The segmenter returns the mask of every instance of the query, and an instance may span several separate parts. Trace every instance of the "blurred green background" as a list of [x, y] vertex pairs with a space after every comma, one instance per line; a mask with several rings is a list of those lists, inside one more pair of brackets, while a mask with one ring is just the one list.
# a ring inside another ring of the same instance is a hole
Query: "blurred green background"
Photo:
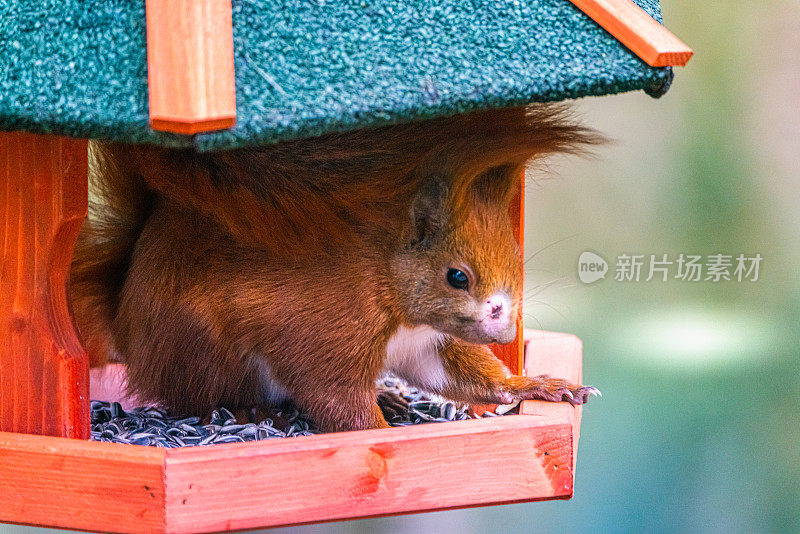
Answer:
[[[662, 0], [667, 25], [696, 51], [687, 69], [679, 69], [672, 90], [660, 101], [638, 94], [582, 100], [575, 106], [586, 122], [615, 140], [590, 159], [563, 158], [529, 173], [526, 214], [527, 279], [526, 326], [575, 333], [584, 340], [584, 379], [604, 392], [585, 409], [578, 458], [575, 498], [570, 501], [525, 504], [279, 529], [274, 533], [517, 532], [800, 532], [800, 174], [800, 2], [789, 0], [702, 2]], [[619, 254], [759, 254], [763, 257], [757, 282], [614, 281], [614, 263]], [[586, 249], [602, 255], [611, 265], [606, 279], [587, 286], [577, 280], [577, 257]], [[29, 527], [0, 526], [0, 533], [34, 533]], [[458, 470], [458, 454], [454, 450], [453, 468]]]

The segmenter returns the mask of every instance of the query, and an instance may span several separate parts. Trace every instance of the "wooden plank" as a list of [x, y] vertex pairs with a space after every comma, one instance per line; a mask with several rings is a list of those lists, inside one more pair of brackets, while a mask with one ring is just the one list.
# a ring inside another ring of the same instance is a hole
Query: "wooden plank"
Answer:
[[165, 528], [163, 469], [165, 453], [163, 449], [141, 446], [130, 446], [0, 432], [0, 521], [45, 526], [96, 531], [143, 533], [163, 532]]
[[87, 212], [87, 141], [15, 132], [0, 133], [0, 172], [4, 176], [0, 191], [0, 234], [2, 253], [0, 268], [0, 409], [0, 431], [44, 434], [87, 439], [89, 430], [88, 381], [88, 359], [77, 339], [69, 313], [66, 290], [66, 279], [76, 238]]
[[509, 417], [335, 434], [270, 442], [167, 451], [166, 472], [168, 531], [174, 533], [233, 530], [500, 503], [498, 502], [570, 497], [572, 490], [572, 427], [566, 420], [524, 416]]
[[236, 116], [231, 0], [146, 0], [147, 45], [150, 125], [152, 129], [187, 134], [230, 128], [235, 122]]
[[568, 497], [572, 494], [572, 426], [561, 417], [540, 416], [516, 416], [258, 442], [171, 450], [6, 433], [0, 435], [0, 521], [44, 526], [114, 532], [203, 532], [249, 528]]
[[[575, 383], [582, 384], [582, 341], [577, 337], [570, 334], [531, 330], [527, 330], [525, 336], [527, 341], [526, 352], [525, 374], [529, 376], [544, 374], [567, 379]], [[533, 400], [523, 402], [520, 408], [520, 414], [554, 417], [565, 417], [571, 422], [573, 438], [573, 471], [576, 461], [582, 411], [582, 406], [573, 407], [567, 403], [551, 403], [543, 401]]]
[[630, 0], [569, 0], [649, 65], [654, 67], [677, 66], [684, 66], [693, 55], [693, 51], [673, 34]]

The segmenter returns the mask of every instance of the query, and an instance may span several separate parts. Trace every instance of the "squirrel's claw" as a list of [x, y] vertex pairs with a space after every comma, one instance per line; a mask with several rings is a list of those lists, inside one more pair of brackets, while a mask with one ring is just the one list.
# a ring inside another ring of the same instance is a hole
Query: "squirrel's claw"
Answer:
[[575, 393], [571, 392], [572, 399], [568, 401], [575, 405], [582, 405], [587, 403], [590, 397], [597, 396], [602, 396], [602, 394], [597, 388], [590, 386], [583, 386], [579, 388], [574, 392]]
[[586, 404], [591, 396], [601, 396], [600, 391], [596, 387], [572, 384], [565, 380], [551, 377], [544, 375], [539, 376], [528, 379], [528, 383], [517, 391], [521, 398], [526, 399], [536, 399], [554, 402], [568, 402], [573, 406]]
[[556, 395], [560, 394], [562, 398], [562, 400], [573, 401], [575, 397], [574, 396], [572, 392], [567, 388], [561, 388], [556, 391]]
[[378, 404], [385, 419], [389, 421], [396, 417], [401, 417], [408, 412], [409, 404], [407, 400], [400, 394], [390, 391], [379, 391], [377, 396], [378, 398]]

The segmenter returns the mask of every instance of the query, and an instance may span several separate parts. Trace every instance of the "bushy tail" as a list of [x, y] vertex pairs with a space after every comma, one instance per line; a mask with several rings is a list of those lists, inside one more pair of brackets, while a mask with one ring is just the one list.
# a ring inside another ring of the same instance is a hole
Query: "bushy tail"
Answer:
[[149, 188], [141, 175], [143, 169], [129, 158], [129, 150], [123, 145], [107, 144], [91, 142], [89, 152], [90, 169], [89, 178], [89, 216], [82, 228], [77, 241], [70, 272], [70, 291], [74, 315], [83, 344], [89, 354], [91, 367], [99, 366], [115, 358], [111, 341], [111, 326], [117, 306], [118, 297], [125, 280], [134, 247], [156, 200], [156, 193]]
[[526, 161], [557, 152], [578, 152], [601, 141], [596, 133], [576, 123], [565, 106], [540, 104], [534, 106], [477, 111], [453, 116], [283, 142], [265, 146], [202, 154], [189, 150], [172, 150], [142, 145], [128, 148], [138, 163], [149, 170], [145, 178], [152, 189], [215, 220], [221, 227], [245, 245], [267, 249], [275, 254], [295, 258], [312, 256], [322, 249], [337, 250], [359, 236], [409, 223], [408, 210], [412, 197], [428, 176], [446, 177], [451, 183], [452, 206], [465, 207], [467, 194], [476, 178], [494, 167], [522, 168]]
[[562, 106], [538, 105], [526, 107], [481, 111], [436, 119], [284, 142], [257, 148], [248, 148], [208, 154], [143, 145], [92, 144], [90, 187], [91, 192], [90, 215], [79, 236], [71, 271], [71, 292], [77, 325], [93, 365], [101, 365], [111, 350], [111, 328], [134, 248], [148, 218], [159, 198], [169, 198], [207, 216], [241, 243], [297, 259], [344, 246], [358, 233], [382, 240], [388, 229], [410, 224], [409, 209], [412, 198], [427, 176], [445, 176], [451, 181], [452, 206], [467, 206], [468, 193], [478, 177], [495, 168], [522, 168], [527, 160], [556, 152], [575, 152], [601, 141], [594, 132], [575, 123]]

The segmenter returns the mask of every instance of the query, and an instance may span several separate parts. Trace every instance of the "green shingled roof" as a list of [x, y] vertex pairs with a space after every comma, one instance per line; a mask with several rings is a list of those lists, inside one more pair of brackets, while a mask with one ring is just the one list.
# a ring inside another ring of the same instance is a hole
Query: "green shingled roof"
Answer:
[[[148, 105], [144, 0], [0, 0], [0, 128], [179, 146], [196, 145], [200, 150], [223, 149], [473, 110], [639, 90], [658, 97], [667, 91], [673, 74], [669, 68], [650, 68], [567, 0], [373, 0], [233, 0], [233, 25], [236, 77], [237, 123], [230, 131], [184, 136], [152, 131], [148, 125]], [[660, 21], [658, 0], [635, 0], [647, 12]]]

